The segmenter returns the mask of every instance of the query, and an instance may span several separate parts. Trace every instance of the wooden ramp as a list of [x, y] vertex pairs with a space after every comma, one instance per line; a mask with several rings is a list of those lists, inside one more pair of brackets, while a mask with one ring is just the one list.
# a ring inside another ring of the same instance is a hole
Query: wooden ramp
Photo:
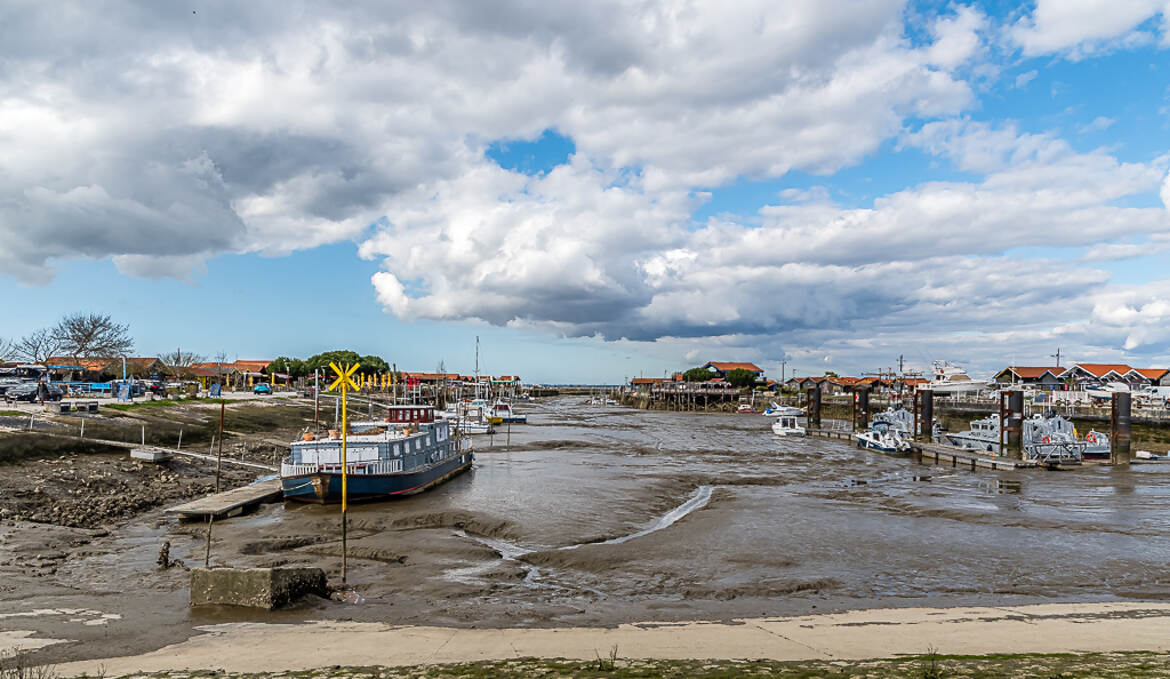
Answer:
[[165, 510], [168, 514], [177, 514], [180, 519], [194, 519], [212, 517], [219, 519], [236, 516], [252, 509], [262, 503], [273, 501], [282, 495], [281, 479], [270, 479], [197, 499]]
[[1018, 460], [997, 456], [989, 452], [985, 453], [978, 451], [959, 448], [948, 445], [922, 442], [913, 444], [912, 449], [920, 454], [923, 463], [931, 462], [935, 464], [970, 469], [982, 468], [996, 470], [1034, 468], [1038, 466], [1035, 462]]

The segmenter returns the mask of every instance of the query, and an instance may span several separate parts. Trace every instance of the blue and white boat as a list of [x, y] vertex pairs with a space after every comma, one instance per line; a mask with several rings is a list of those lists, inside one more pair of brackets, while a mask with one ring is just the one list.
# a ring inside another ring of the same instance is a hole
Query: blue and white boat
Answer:
[[[382, 499], [419, 493], [441, 483], [470, 468], [475, 457], [462, 439], [453, 437], [450, 422], [435, 419], [433, 406], [389, 406], [387, 420], [351, 423], [346, 442], [346, 466], [348, 498], [353, 501]], [[280, 464], [284, 499], [317, 503], [340, 502], [342, 489], [341, 440], [339, 432], [331, 431], [327, 438], [318, 438], [306, 435], [303, 440], [292, 443], [290, 455]]]

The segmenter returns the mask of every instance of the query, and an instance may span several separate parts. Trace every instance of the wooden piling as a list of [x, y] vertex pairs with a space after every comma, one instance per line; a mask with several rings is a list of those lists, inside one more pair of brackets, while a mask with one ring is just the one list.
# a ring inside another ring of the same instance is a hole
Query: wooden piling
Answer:
[[1111, 462], [1116, 465], [1129, 465], [1131, 458], [1131, 394], [1127, 392], [1112, 393], [1111, 430]]

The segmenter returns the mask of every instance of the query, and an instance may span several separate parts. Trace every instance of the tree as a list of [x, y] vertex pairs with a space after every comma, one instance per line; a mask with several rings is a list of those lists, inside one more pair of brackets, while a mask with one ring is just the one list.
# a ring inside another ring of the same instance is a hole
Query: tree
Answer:
[[10, 360], [17, 355], [17, 351], [15, 343], [0, 336], [0, 362], [5, 362]]
[[715, 375], [707, 369], [701, 367], [697, 367], [688, 370], [683, 373], [683, 380], [689, 382], [701, 382], [711, 380]]
[[835, 378], [839, 377], [839, 374], [833, 371], [825, 371], [824, 375], [827, 377], [831, 377]]
[[756, 373], [745, 369], [734, 369], [725, 374], [725, 381], [736, 387], [740, 388], [753, 386], [756, 383], [757, 377]]
[[180, 349], [175, 349], [177, 351], [162, 355], [160, 359], [169, 369], [169, 373], [179, 377], [187, 377], [191, 375], [191, 370], [194, 364], [204, 362], [204, 356], [190, 352], [184, 352]]
[[371, 355], [360, 357], [360, 365], [359, 372], [370, 375], [377, 374], [381, 374], [389, 371], [390, 367], [382, 358]]
[[315, 369], [321, 369], [323, 373], [331, 373], [329, 363], [334, 361], [339, 367], [357, 362], [361, 365], [358, 372], [369, 375], [389, 372], [390, 367], [382, 358], [375, 356], [359, 356], [356, 352], [345, 350], [337, 350], [314, 355], [305, 361], [306, 374], [310, 373]]
[[129, 325], [115, 323], [109, 315], [80, 313], [76, 313], [62, 318], [51, 332], [53, 339], [60, 344], [60, 350], [75, 359], [83, 357], [114, 357], [125, 356], [133, 350], [134, 343], [129, 334]]
[[306, 362], [296, 358], [292, 358], [281, 356], [270, 363], [267, 369], [269, 373], [281, 373], [290, 375], [293, 378], [299, 378], [307, 375], [312, 372], [306, 368]]
[[29, 363], [43, 364], [60, 350], [60, 344], [55, 338], [51, 329], [43, 328], [21, 338], [15, 345], [17, 355]]

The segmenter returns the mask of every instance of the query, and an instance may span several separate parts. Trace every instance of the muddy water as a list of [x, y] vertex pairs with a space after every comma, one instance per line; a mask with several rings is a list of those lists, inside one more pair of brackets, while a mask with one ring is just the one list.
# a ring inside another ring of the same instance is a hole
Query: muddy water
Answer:
[[[365, 600], [359, 606], [316, 599], [274, 614], [219, 610], [190, 612], [182, 607], [187, 577], [176, 570], [160, 573], [151, 566], [159, 542], [169, 539], [173, 554], [195, 565], [203, 560], [203, 526], [146, 520], [112, 533], [94, 553], [60, 567], [57, 577], [70, 585], [69, 603], [122, 616], [102, 629], [106, 636], [123, 634], [126, 648], [159, 646], [192, 633], [195, 625], [239, 619], [288, 620], [331, 618], [484, 626], [596, 624], [802, 613], [866, 607], [1166, 598], [1170, 586], [1170, 466], [1091, 467], [1068, 472], [971, 472], [863, 452], [842, 442], [773, 437], [764, 416], [669, 413], [583, 405], [580, 398], [562, 398], [530, 407], [528, 425], [513, 425], [510, 436], [478, 437], [475, 470], [423, 495], [387, 503], [355, 505], [350, 508], [349, 581]], [[339, 580], [338, 508], [279, 504], [215, 526], [212, 562], [233, 566], [316, 565]], [[76, 631], [83, 644], [49, 647], [64, 658], [94, 655], [101, 644]], [[21, 606], [39, 607], [60, 592], [30, 597]]]

